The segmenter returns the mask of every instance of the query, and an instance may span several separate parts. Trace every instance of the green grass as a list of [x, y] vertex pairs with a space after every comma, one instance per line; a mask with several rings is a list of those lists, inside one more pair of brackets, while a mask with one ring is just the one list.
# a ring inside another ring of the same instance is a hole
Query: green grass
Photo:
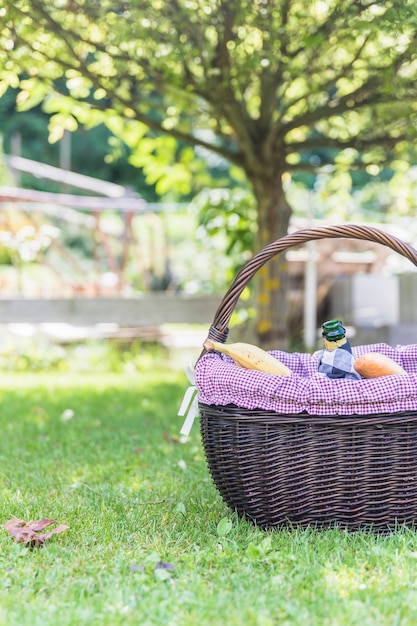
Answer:
[[[177, 437], [183, 420], [175, 415], [187, 383], [184, 375], [153, 368], [144, 374], [3, 374], [0, 383], [0, 444], [1, 524], [14, 516], [28, 520], [51, 517], [72, 528], [52, 538], [43, 549], [30, 550], [14, 542], [2, 527], [0, 531], [0, 624], [9, 626], [146, 625], [190, 626], [207, 625], [278, 626], [414, 626], [417, 622], [417, 534], [403, 529], [383, 538], [365, 533], [304, 530], [264, 532], [236, 516], [223, 503], [210, 479], [199, 439], [198, 424], [185, 442]], [[155, 568], [159, 562], [169, 563], [174, 569]]]

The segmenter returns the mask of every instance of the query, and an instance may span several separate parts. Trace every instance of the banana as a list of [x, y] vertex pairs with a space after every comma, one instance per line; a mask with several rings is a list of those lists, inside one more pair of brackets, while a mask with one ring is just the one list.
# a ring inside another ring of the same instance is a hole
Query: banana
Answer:
[[291, 374], [291, 370], [277, 359], [270, 354], [259, 347], [251, 344], [240, 342], [229, 344], [225, 344], [211, 340], [207, 338], [203, 344], [206, 350], [214, 350], [223, 353], [232, 358], [236, 365], [249, 369], [253, 369], [275, 375], [288, 376]]

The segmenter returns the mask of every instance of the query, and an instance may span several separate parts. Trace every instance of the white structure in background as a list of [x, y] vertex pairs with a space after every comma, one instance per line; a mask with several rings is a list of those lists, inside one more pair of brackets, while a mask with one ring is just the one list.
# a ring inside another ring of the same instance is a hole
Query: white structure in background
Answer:
[[400, 293], [398, 276], [387, 276], [376, 274], [361, 273], [351, 276], [342, 276], [336, 280], [332, 290], [332, 316], [341, 318], [346, 324], [367, 329], [375, 329], [385, 326], [392, 326], [400, 323]]
[[[316, 344], [317, 330], [317, 270], [316, 241], [310, 241], [306, 244], [307, 256], [305, 272], [304, 293], [304, 334], [303, 339], [305, 347], [309, 350], [314, 349]], [[307, 220], [310, 228], [312, 226], [313, 218], [313, 212], [311, 199], [311, 195], [308, 204], [308, 213]]]

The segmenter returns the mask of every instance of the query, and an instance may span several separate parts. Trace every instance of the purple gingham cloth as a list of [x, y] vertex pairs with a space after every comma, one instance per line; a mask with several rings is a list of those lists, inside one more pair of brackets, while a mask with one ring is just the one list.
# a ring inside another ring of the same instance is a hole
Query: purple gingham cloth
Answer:
[[286, 414], [306, 412], [315, 415], [336, 415], [373, 414], [417, 410], [417, 345], [398, 346], [394, 348], [386, 344], [380, 343], [353, 347], [351, 352], [356, 357], [369, 352], [378, 352], [391, 358], [398, 363], [407, 371], [407, 375], [386, 376], [372, 379], [331, 379], [318, 372], [318, 362], [321, 351], [313, 354], [271, 351], [272, 354], [291, 369], [292, 375], [285, 377], [277, 376], [237, 367], [227, 355], [210, 352], [201, 357], [195, 366], [195, 377], [199, 402], [218, 405], [234, 404], [247, 409], [264, 409]]

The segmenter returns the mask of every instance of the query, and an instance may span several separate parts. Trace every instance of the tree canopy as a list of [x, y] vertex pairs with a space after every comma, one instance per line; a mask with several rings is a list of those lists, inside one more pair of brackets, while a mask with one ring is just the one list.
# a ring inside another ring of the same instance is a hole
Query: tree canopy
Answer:
[[[52, 141], [59, 138], [64, 129], [73, 130], [80, 124], [90, 127], [104, 123], [131, 147], [133, 164], [144, 168], [151, 180], [165, 190], [174, 183], [188, 190], [199, 164], [194, 151], [226, 159], [235, 169], [243, 172], [254, 193], [258, 209], [258, 249], [287, 232], [291, 211], [285, 196], [285, 181], [300, 168], [314, 170], [326, 164], [348, 169], [366, 168], [373, 174], [384, 164], [399, 158], [413, 158], [416, 144], [417, 120], [417, 65], [416, 52], [417, 6], [414, 0], [220, 0], [139, 0], [0, 0], [0, 94], [10, 86], [19, 89], [18, 104], [22, 110], [43, 102], [45, 110], [52, 114], [50, 132]], [[279, 259], [261, 276], [259, 330], [262, 339], [279, 338], [285, 318], [285, 270]]]

